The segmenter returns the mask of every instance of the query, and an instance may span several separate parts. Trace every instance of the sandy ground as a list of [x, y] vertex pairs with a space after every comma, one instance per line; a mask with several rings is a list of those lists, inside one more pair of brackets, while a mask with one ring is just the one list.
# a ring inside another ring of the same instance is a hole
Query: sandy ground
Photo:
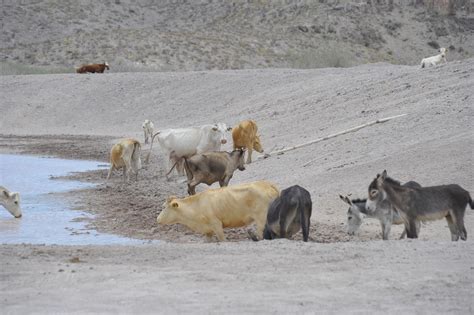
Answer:
[[[158, 148], [151, 161], [141, 172], [138, 181], [123, 186], [117, 173], [111, 185], [65, 194], [77, 208], [97, 214], [90, 226], [99, 230], [137, 238], [165, 240], [156, 245], [132, 247], [72, 247], [21, 245], [0, 246], [2, 266], [12, 265], [1, 270], [2, 306], [10, 313], [99, 312], [145, 313], [194, 312], [198, 313], [247, 312], [382, 312], [461, 313], [472, 312], [474, 211], [466, 210], [465, 222], [469, 237], [467, 242], [452, 243], [444, 220], [423, 225], [419, 241], [394, 241], [403, 229], [399, 226], [392, 229], [391, 242], [381, 242], [379, 222], [366, 220], [357, 236], [348, 236], [345, 232], [346, 208], [337, 195], [351, 193], [356, 197], [365, 197], [368, 184], [378, 172], [386, 168], [391, 176], [402, 181], [415, 180], [424, 185], [458, 183], [473, 194], [473, 80], [474, 59], [421, 71], [416, 67], [375, 64], [346, 69], [292, 70], [263, 70], [87, 75], [48, 75], [3, 77], [0, 83], [2, 114], [0, 126], [0, 151], [106, 161], [112, 142], [129, 135], [142, 139], [141, 122], [146, 118], [153, 120], [158, 129], [196, 125], [219, 121], [232, 125], [248, 117], [257, 121], [263, 144], [267, 152], [305, 142], [380, 118], [406, 113], [407, 116], [251, 164], [245, 172], [236, 172], [231, 184], [261, 179], [274, 181], [281, 189], [296, 183], [310, 190], [313, 201], [311, 242], [283, 241], [254, 243], [248, 240], [244, 228], [226, 231], [229, 243], [207, 244], [202, 237], [181, 226], [157, 227], [156, 218], [167, 195], [185, 196], [185, 186], [180, 179], [166, 180]], [[106, 170], [71, 175], [67, 178], [103, 183]], [[67, 262], [75, 257], [84, 263]]]

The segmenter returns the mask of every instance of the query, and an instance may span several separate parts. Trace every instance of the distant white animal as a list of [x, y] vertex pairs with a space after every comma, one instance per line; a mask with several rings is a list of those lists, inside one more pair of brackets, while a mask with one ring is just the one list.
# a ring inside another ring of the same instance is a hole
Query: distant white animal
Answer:
[[9, 192], [9, 190], [2, 186], [0, 186], [0, 205], [1, 205], [7, 209], [15, 218], [19, 218], [22, 216], [22, 212], [20, 206], [20, 197], [19, 193], [15, 192]]
[[[188, 158], [196, 154], [211, 151], [221, 151], [221, 145], [227, 143], [227, 136], [232, 129], [224, 123], [216, 123], [197, 127], [163, 130], [158, 132], [152, 137], [150, 149], [146, 159], [147, 163], [151, 154], [154, 138], [157, 137], [164, 157], [164, 160], [167, 161], [167, 169], [169, 170], [176, 161], [182, 159], [178, 164], [182, 164], [183, 162], [182, 157]], [[176, 165], [177, 169], [182, 171], [184, 169], [182, 165]]]
[[141, 146], [138, 140], [132, 139], [124, 139], [112, 147], [110, 155], [110, 163], [111, 165], [108, 174], [106, 182], [109, 180], [114, 169], [123, 169], [123, 178], [124, 182], [128, 181], [130, 176], [130, 172], [132, 171], [136, 174], [136, 180], [138, 176], [138, 170], [141, 169], [141, 157], [140, 159]]
[[153, 135], [154, 130], [154, 126], [153, 122], [147, 119], [142, 123], [142, 127], [144, 132], [145, 144], [148, 144], [149, 140]]
[[430, 66], [435, 66], [442, 62], [447, 63], [446, 57], [447, 49], [443, 47], [439, 48], [440, 54], [422, 59], [421, 64], [421, 68], [424, 68]]

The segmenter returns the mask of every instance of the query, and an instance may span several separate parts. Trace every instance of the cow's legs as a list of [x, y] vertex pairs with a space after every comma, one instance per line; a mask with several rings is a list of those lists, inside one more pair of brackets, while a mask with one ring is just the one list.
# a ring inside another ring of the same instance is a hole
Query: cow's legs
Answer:
[[125, 184], [128, 180], [128, 174], [126, 166], [123, 166], [123, 177], [122, 175], [123, 179], [123, 181]]
[[226, 240], [223, 229], [222, 224], [223, 223], [215, 219], [215, 221], [211, 223], [211, 227], [214, 232], [216, 235], [219, 241], [224, 241]]
[[253, 147], [252, 146], [248, 147], [248, 149], [247, 162], [245, 163], [250, 164], [251, 164], [251, 160], [252, 162], [251, 158]]
[[453, 209], [451, 212], [454, 219], [454, 221], [457, 231], [458, 237], [462, 238], [460, 239], [462, 240], [466, 240], [467, 238], [467, 232], [464, 225], [464, 217], [463, 219], [464, 213], [463, 209]]
[[113, 163], [112, 163], [107, 176], [106, 181], [107, 182], [109, 180], [114, 169], [114, 167]]
[[228, 184], [230, 180], [232, 177], [232, 175], [228, 176], [226, 176], [223, 180], [219, 181], [220, 187], [224, 187], [228, 186]]
[[149, 139], [147, 131], [144, 131], [144, 139], [145, 139], [144, 143], [147, 144], [148, 144], [148, 137]]

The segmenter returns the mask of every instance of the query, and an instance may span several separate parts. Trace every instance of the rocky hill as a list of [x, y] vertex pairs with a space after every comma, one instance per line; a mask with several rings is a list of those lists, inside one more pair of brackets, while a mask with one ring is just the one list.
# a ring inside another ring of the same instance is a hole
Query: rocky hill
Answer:
[[343, 67], [372, 62], [385, 61], [397, 64], [417, 64], [422, 56], [434, 55], [439, 46], [450, 47], [448, 60], [461, 59], [474, 56], [474, 15], [460, 5], [454, 15], [445, 15], [424, 5], [413, 6], [408, 4], [423, 1], [395, 1], [393, 7], [381, 1], [331, 0], [307, 1], [230, 1], [226, 0], [178, 1], [63, 1], [53, 0], [47, 1], [27, 0], [23, 1], [3, 1], [0, 13], [1, 28], [0, 39], [0, 61], [4, 65], [29, 65], [62, 67], [71, 71], [77, 64], [107, 60], [112, 66], [112, 71], [138, 71], [142, 70], [161, 71], [282, 67], [296, 68]]

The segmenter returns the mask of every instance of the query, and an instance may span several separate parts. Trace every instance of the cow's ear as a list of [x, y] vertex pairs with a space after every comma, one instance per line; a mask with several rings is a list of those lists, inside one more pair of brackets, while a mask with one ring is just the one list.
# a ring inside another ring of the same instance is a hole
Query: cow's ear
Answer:
[[228, 127], [227, 130], [230, 131], [232, 130], [232, 127]]
[[176, 196], [172, 195], [173, 196], [169, 196], [167, 199], [167, 203], [169, 203], [173, 200], [177, 198]]
[[5, 197], [9, 198], [10, 197], [7, 191], [3, 190], [3, 195], [4, 193]]
[[176, 202], [172, 202], [171, 205], [173, 208], [178, 208], [179, 206], [177, 202], [175, 201]]
[[213, 127], [212, 129], [213, 131], [217, 131], [219, 129], [217, 127]]

